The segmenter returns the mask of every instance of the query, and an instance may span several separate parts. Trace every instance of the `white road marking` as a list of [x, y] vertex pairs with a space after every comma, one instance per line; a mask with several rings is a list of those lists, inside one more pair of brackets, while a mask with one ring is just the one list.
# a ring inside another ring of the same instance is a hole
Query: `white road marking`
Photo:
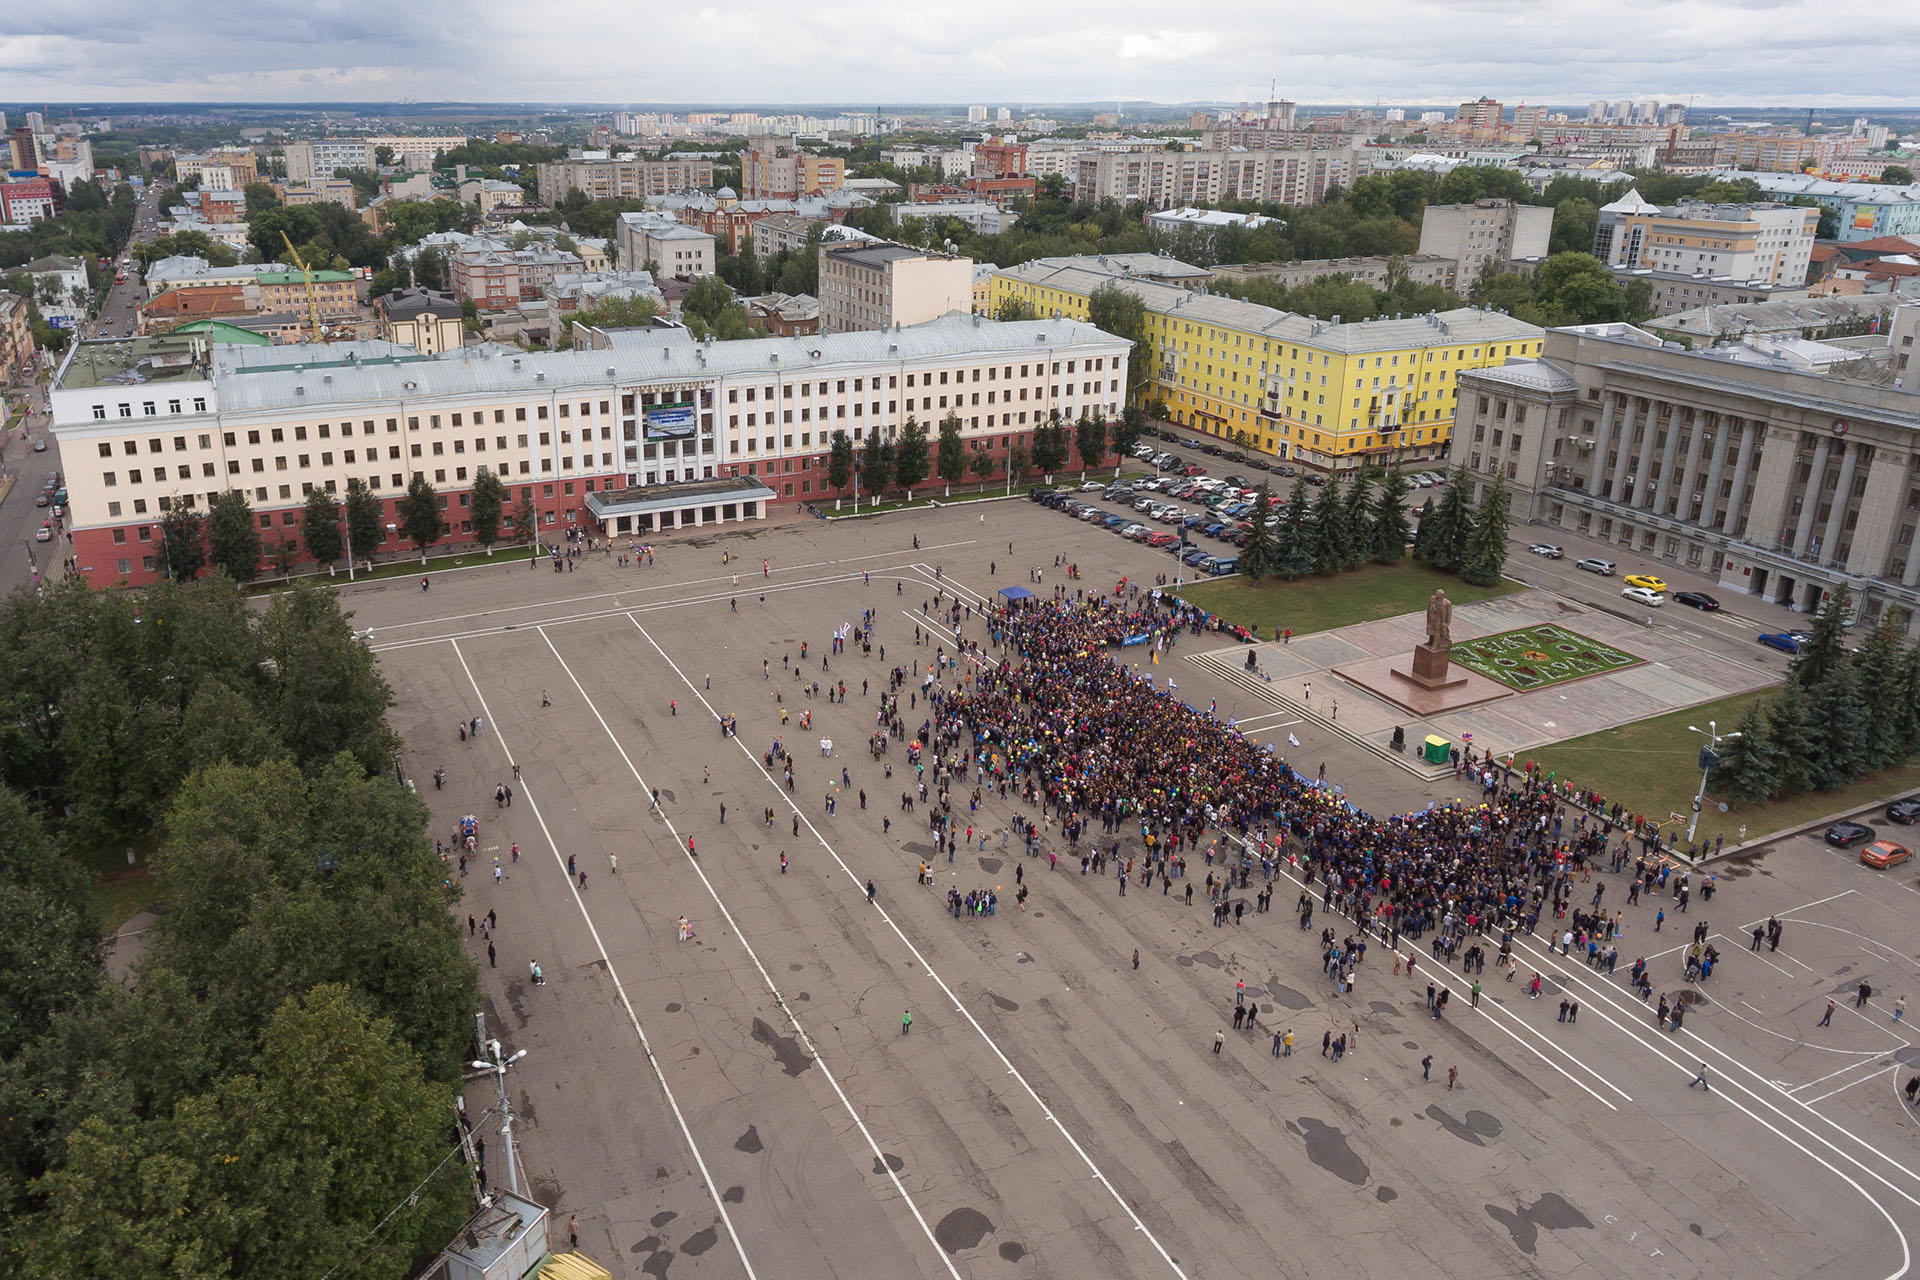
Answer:
[[[697, 1166], [704, 1185], [750, 1280], [757, 1275], [733, 1224], [732, 1217], [681, 1110], [601, 938], [571, 876], [566, 876], [570, 891], [624, 1009]], [[492, 729], [491, 740], [498, 743], [510, 764], [513, 758], [481, 686], [470, 669], [457, 641], [451, 645]], [[548, 843], [555, 860], [565, 874], [565, 862], [543, 816], [531, 785], [522, 779], [522, 797], [528, 803]]]

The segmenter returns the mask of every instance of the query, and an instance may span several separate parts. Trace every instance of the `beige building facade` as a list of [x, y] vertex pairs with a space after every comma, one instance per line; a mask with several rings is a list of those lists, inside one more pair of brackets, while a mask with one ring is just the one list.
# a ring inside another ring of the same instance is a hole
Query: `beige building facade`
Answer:
[[840, 248], [823, 245], [819, 257], [819, 293], [822, 333], [848, 333], [919, 324], [954, 311], [972, 311], [974, 304], [974, 275], [972, 259], [955, 255], [934, 254], [895, 243], [879, 243]]
[[1548, 331], [1540, 357], [1464, 374], [1453, 456], [1484, 484], [1498, 472], [1513, 486], [1515, 518], [1598, 538], [1630, 552], [1711, 575], [1723, 591], [1748, 594], [1811, 611], [1844, 583], [1870, 619], [1895, 606], [1909, 612], [1909, 631], [1920, 630], [1920, 555], [1913, 546], [1920, 508], [1920, 397], [1877, 382], [1811, 372], [1779, 362], [1673, 349], [1641, 330], [1618, 324]]
[[1451, 259], [1456, 263], [1455, 273], [1448, 286], [1463, 291], [1471, 287], [1489, 267], [1498, 272], [1511, 262], [1542, 259], [1548, 255], [1554, 211], [1552, 207], [1523, 205], [1507, 200], [1488, 199], [1465, 204], [1427, 206], [1423, 215], [1419, 254]]

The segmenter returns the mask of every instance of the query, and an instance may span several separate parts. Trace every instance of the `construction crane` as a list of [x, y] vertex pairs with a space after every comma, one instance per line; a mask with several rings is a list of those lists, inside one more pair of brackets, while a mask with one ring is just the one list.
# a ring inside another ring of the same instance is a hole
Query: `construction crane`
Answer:
[[312, 273], [303, 261], [283, 229], [281, 235], [286, 248], [302, 275], [308, 302], [309, 316], [314, 342], [326, 342], [322, 327]]

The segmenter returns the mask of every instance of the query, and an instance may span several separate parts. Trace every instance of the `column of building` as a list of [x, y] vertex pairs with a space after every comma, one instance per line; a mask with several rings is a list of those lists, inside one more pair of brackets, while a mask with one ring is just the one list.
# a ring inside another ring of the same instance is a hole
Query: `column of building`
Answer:
[[1662, 448], [1658, 484], [1649, 484], [1644, 506], [1658, 514], [1665, 514], [1666, 499], [1677, 490], [1675, 468], [1683, 411], [1682, 406], [1670, 403], [1666, 407], [1666, 439]]
[[1695, 519], [1690, 498], [1696, 487], [1699, 465], [1711, 422], [1717, 438], [1719, 415], [1708, 410], [1697, 410], [1692, 421], [1689, 445], [1682, 470], [1670, 490], [1677, 495], [1676, 518], [1691, 522]]
[[1640, 415], [1640, 400], [1636, 397], [1628, 397], [1625, 416], [1617, 440], [1617, 455], [1608, 495], [1613, 502], [1624, 502], [1623, 495], [1632, 454], [1634, 430]]
[[[1904, 506], [1903, 499], [1908, 489], [1909, 460], [1903, 452], [1883, 446], [1874, 446], [1869, 464], [1867, 484], [1860, 503], [1854, 536], [1846, 564], [1849, 574], [1876, 575], [1882, 572], [1899, 526]], [[1910, 550], [1908, 570], [1915, 568], [1915, 561]]]
[[1845, 517], [1851, 500], [1853, 483], [1863, 447], [1856, 443], [1850, 446], [1843, 442], [1841, 446], [1844, 450], [1839, 477], [1829, 515], [1819, 540], [1819, 557], [1830, 563], [1837, 560], [1841, 541], [1846, 529]]
[[1595, 442], [1587, 479], [1587, 492], [1594, 497], [1601, 496], [1603, 479], [1610, 445], [1618, 436], [1618, 430], [1625, 398], [1616, 394], [1610, 394], [1601, 416], [1598, 437]]
[[1827, 437], [1821, 437], [1817, 444], [1803, 495], [1801, 508], [1791, 545], [1791, 551], [1797, 557], [1806, 556], [1811, 539], [1813, 526], [1820, 500], [1824, 493], [1826, 470], [1831, 455], [1832, 441]]
[[[1755, 496], [1747, 527], [1747, 541], [1769, 549], [1776, 549], [1781, 545], [1782, 523], [1786, 511], [1792, 472], [1797, 460], [1798, 430], [1790, 428], [1765, 428], [1754, 487]], [[1736, 488], [1736, 502], [1741, 495]]]
[[[1739, 513], [1745, 502], [1745, 490], [1751, 470], [1755, 452], [1762, 440], [1765, 429], [1764, 423], [1743, 419], [1741, 436], [1726, 510], [1721, 517], [1720, 528], [1729, 535], [1738, 535], [1741, 530]], [[1751, 514], [1748, 527], [1752, 527]]]
[[1713, 529], [1721, 527], [1722, 519], [1716, 508], [1727, 459], [1728, 446], [1736, 423], [1742, 423], [1740, 419], [1715, 413], [1714, 418], [1715, 426], [1712, 459], [1703, 498], [1699, 522], [1705, 528]]
[[1649, 498], [1655, 486], [1652, 477], [1654, 459], [1665, 403], [1658, 400], [1649, 400], [1643, 438], [1635, 466], [1636, 484], [1632, 505], [1636, 507], [1650, 506]]

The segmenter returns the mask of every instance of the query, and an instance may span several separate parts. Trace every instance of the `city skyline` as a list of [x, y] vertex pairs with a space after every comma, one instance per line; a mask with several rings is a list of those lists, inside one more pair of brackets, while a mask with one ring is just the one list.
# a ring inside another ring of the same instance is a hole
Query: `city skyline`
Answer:
[[1623, 25], [1581, 0], [1554, 0], [1519, 15], [1488, 2], [1440, 7], [1395, 0], [1370, 13], [1363, 42], [1344, 13], [1226, 10], [1174, 14], [1144, 5], [1019, 7], [997, 0], [968, 9], [965, 22], [928, 21], [864, 0], [836, 6], [832, 24], [803, 25], [768, 4], [649, 11], [645, 40], [579, 39], [582, 32], [615, 33], [634, 11], [604, 0], [509, 5], [428, 0], [396, 28], [389, 7], [349, 0], [321, 9], [272, 0], [254, 6], [243, 30], [180, 22], [175, 10], [111, 0], [80, 10], [47, 7], [23, 16], [0, 40], [0, 78], [20, 101], [267, 103], [411, 101], [645, 104], [753, 100], [804, 106], [843, 102], [850, 74], [874, 101], [1005, 105], [1145, 100], [1165, 103], [1259, 101], [1273, 91], [1293, 101], [1442, 107], [1486, 94], [1508, 103], [1578, 104], [1592, 98], [1654, 97], [1720, 107], [1919, 107], [1920, 90], [1904, 70], [1920, 58], [1920, 19], [1877, 9], [1872, 59], [1858, 57], [1860, 28], [1795, 0], [1723, 0], [1653, 7]]

